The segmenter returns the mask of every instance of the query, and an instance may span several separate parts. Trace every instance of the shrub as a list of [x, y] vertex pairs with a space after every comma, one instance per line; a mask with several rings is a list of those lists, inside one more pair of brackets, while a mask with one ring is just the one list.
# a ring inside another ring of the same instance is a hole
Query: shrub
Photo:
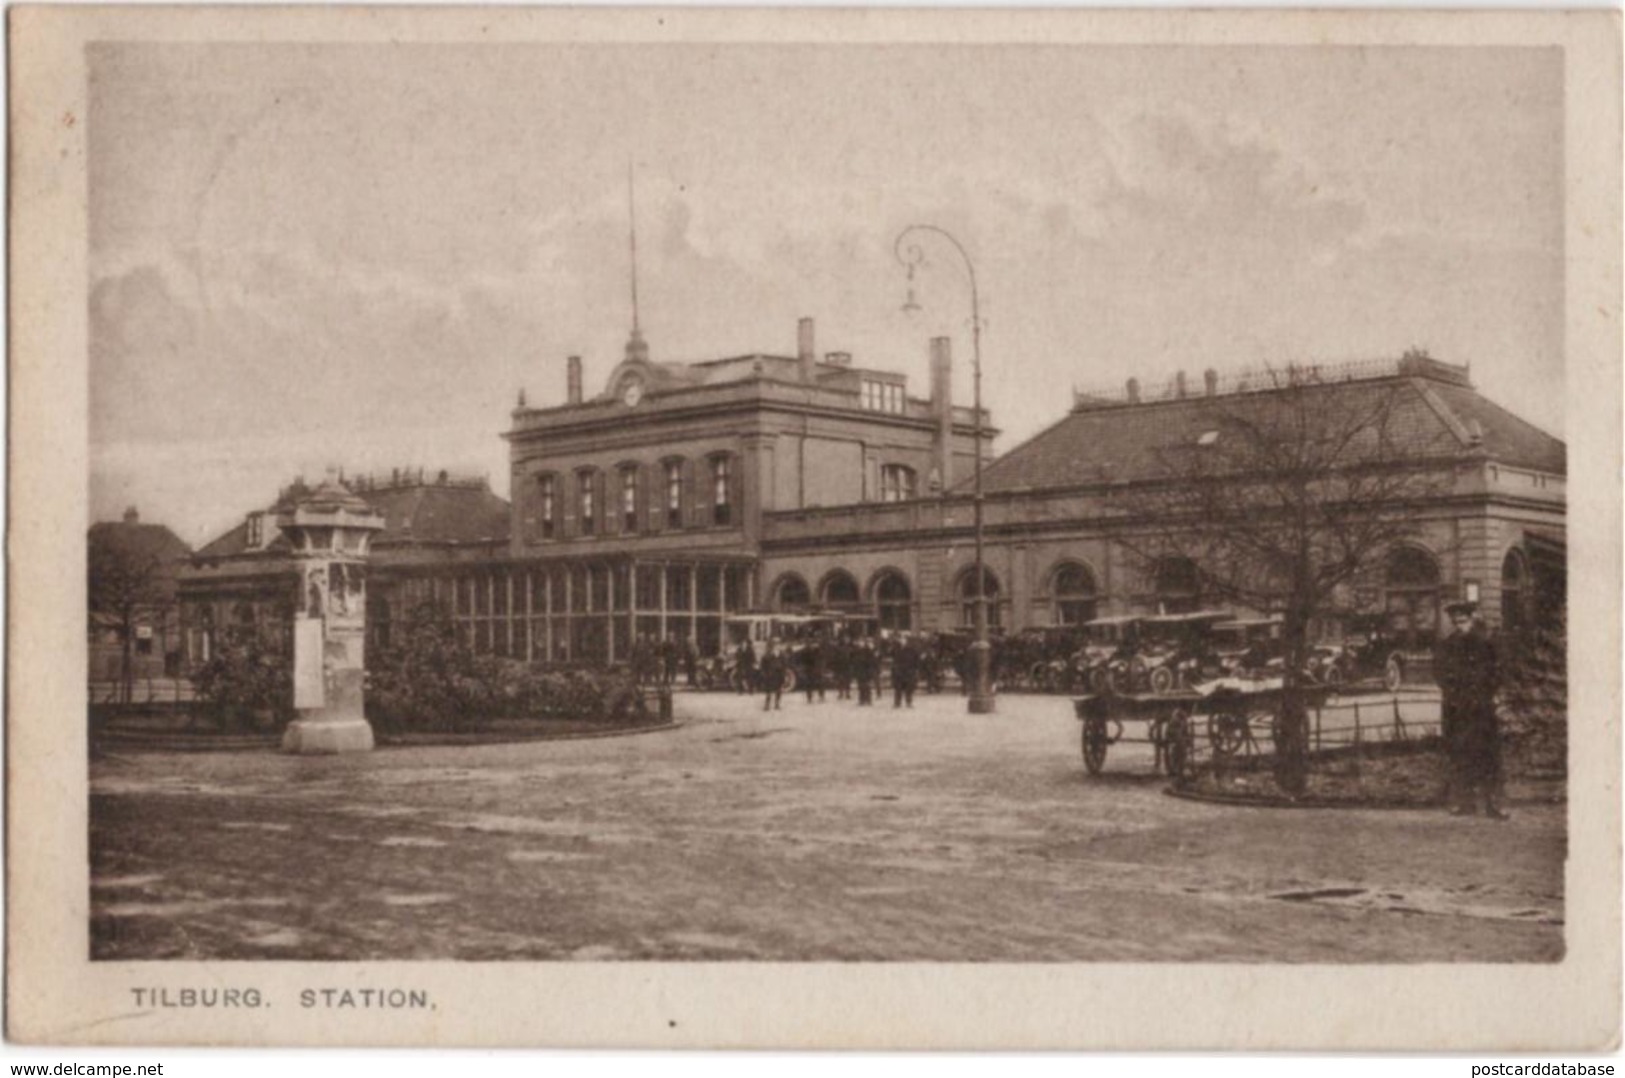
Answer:
[[1566, 772], [1567, 746], [1566, 635], [1564, 623], [1560, 619], [1555, 625], [1539, 628], [1508, 643], [1509, 656], [1499, 711], [1510, 772], [1562, 774]]
[[204, 712], [219, 725], [228, 728], [247, 728], [259, 725], [261, 718], [267, 716], [279, 728], [293, 718], [291, 669], [287, 655], [267, 648], [255, 639], [242, 643], [229, 641], [222, 644], [194, 677], [196, 694]]
[[384, 730], [469, 732], [485, 729], [498, 719], [545, 719], [613, 723], [637, 722], [648, 715], [641, 691], [624, 674], [577, 669], [563, 670], [534, 667], [521, 661], [477, 655], [458, 639], [448, 610], [441, 604], [423, 604], [398, 623], [391, 646], [368, 655], [367, 714]]

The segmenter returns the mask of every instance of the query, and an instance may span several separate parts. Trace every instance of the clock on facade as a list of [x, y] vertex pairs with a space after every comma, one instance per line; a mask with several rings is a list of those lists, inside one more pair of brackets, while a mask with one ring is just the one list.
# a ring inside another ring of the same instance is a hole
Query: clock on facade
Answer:
[[622, 392], [622, 398], [627, 407], [635, 407], [641, 400], [644, 392], [642, 383], [638, 381], [631, 381], [624, 386]]

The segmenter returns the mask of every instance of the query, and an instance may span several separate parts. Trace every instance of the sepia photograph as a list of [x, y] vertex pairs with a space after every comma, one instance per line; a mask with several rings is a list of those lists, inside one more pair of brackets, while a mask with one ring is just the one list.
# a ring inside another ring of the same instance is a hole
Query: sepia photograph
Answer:
[[[49, 134], [72, 139], [80, 181], [71, 343], [44, 363], [76, 384], [59, 398], [17, 381], [11, 414], [69, 415], [76, 449], [48, 478], [75, 509], [55, 517], [57, 591], [50, 713], [12, 710], [11, 771], [39, 743], [69, 787], [55, 901], [75, 977], [109, 985], [95, 1015], [58, 1015], [57, 1038], [191, 1041], [415, 1043], [465, 999], [433, 976], [611, 986], [643, 973], [789, 1003], [809, 976], [848, 1006], [891, 976], [1063, 978], [1302, 975], [1338, 986], [1523, 977], [1571, 982], [1588, 1000], [1549, 1040], [1598, 1047], [1618, 1035], [1618, 805], [1585, 808], [1618, 779], [1618, 323], [1574, 331], [1576, 297], [1618, 286], [1617, 254], [1574, 248], [1577, 39], [1618, 88], [1618, 23], [1603, 15], [1568, 39], [1482, 18], [1483, 45], [1450, 18], [1382, 26], [1219, 20], [1116, 34], [1119, 24], [970, 13], [795, 13], [803, 33], [738, 12], [307, 14], [254, 14], [177, 14], [84, 28], [71, 107], [38, 96]], [[1313, 1025], [1227, 1036], [1223, 1014], [1183, 1034], [965, 1030], [957, 1045], [1427, 1047], [1404, 1020], [1345, 1036]], [[698, 1045], [858, 1047], [884, 1042], [853, 1016], [819, 1027], [731, 1024], [713, 1012]], [[547, 1026], [531, 1043], [659, 1045], [660, 1009], [625, 1028]], [[1618, 237], [1617, 161], [1598, 181], [1602, 244]], [[1600, 605], [1608, 623], [1584, 638], [1605, 660], [1577, 667], [1570, 632]], [[1532, 1035], [1462, 1024], [1455, 1047]], [[896, 1046], [943, 1044], [934, 1025], [901, 1023]], [[1614, 486], [1567, 482], [1582, 456]], [[449, 1043], [528, 1043], [520, 1028]], [[13, 645], [33, 615], [13, 604]]]

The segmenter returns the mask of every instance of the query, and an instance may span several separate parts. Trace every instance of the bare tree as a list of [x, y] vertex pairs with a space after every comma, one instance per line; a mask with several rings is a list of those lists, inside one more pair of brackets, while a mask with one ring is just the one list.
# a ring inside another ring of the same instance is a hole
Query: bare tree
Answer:
[[133, 650], [137, 627], [144, 617], [161, 622], [173, 604], [170, 568], [160, 554], [131, 545], [108, 542], [91, 542], [88, 553], [88, 604], [92, 619], [111, 626], [117, 633], [121, 647], [118, 701], [127, 704], [133, 696]]
[[1285, 659], [1282, 711], [1275, 731], [1277, 784], [1291, 796], [1303, 793], [1307, 779], [1306, 669], [1314, 620], [1344, 611], [1352, 585], [1373, 572], [1392, 546], [1416, 535], [1418, 506], [1449, 488], [1461, 444], [1418, 410], [1427, 407], [1406, 383], [1386, 379], [1322, 383], [1315, 368], [1289, 368], [1265, 372], [1260, 391], [1199, 398], [1195, 428], [1183, 426], [1155, 450], [1158, 478], [1126, 494], [1118, 507], [1126, 511], [1123, 544], [1148, 566], [1173, 556], [1193, 562], [1204, 593], [1282, 617]]

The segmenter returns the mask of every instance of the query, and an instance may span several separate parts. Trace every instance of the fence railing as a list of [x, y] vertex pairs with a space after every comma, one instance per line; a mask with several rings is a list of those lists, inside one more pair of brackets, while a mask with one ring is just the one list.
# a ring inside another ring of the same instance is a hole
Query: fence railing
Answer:
[[127, 698], [124, 684], [117, 680], [90, 680], [89, 685], [89, 701], [92, 705], [133, 706], [185, 703], [196, 699], [195, 688], [190, 679], [177, 677], [148, 677], [133, 679], [129, 684]]

